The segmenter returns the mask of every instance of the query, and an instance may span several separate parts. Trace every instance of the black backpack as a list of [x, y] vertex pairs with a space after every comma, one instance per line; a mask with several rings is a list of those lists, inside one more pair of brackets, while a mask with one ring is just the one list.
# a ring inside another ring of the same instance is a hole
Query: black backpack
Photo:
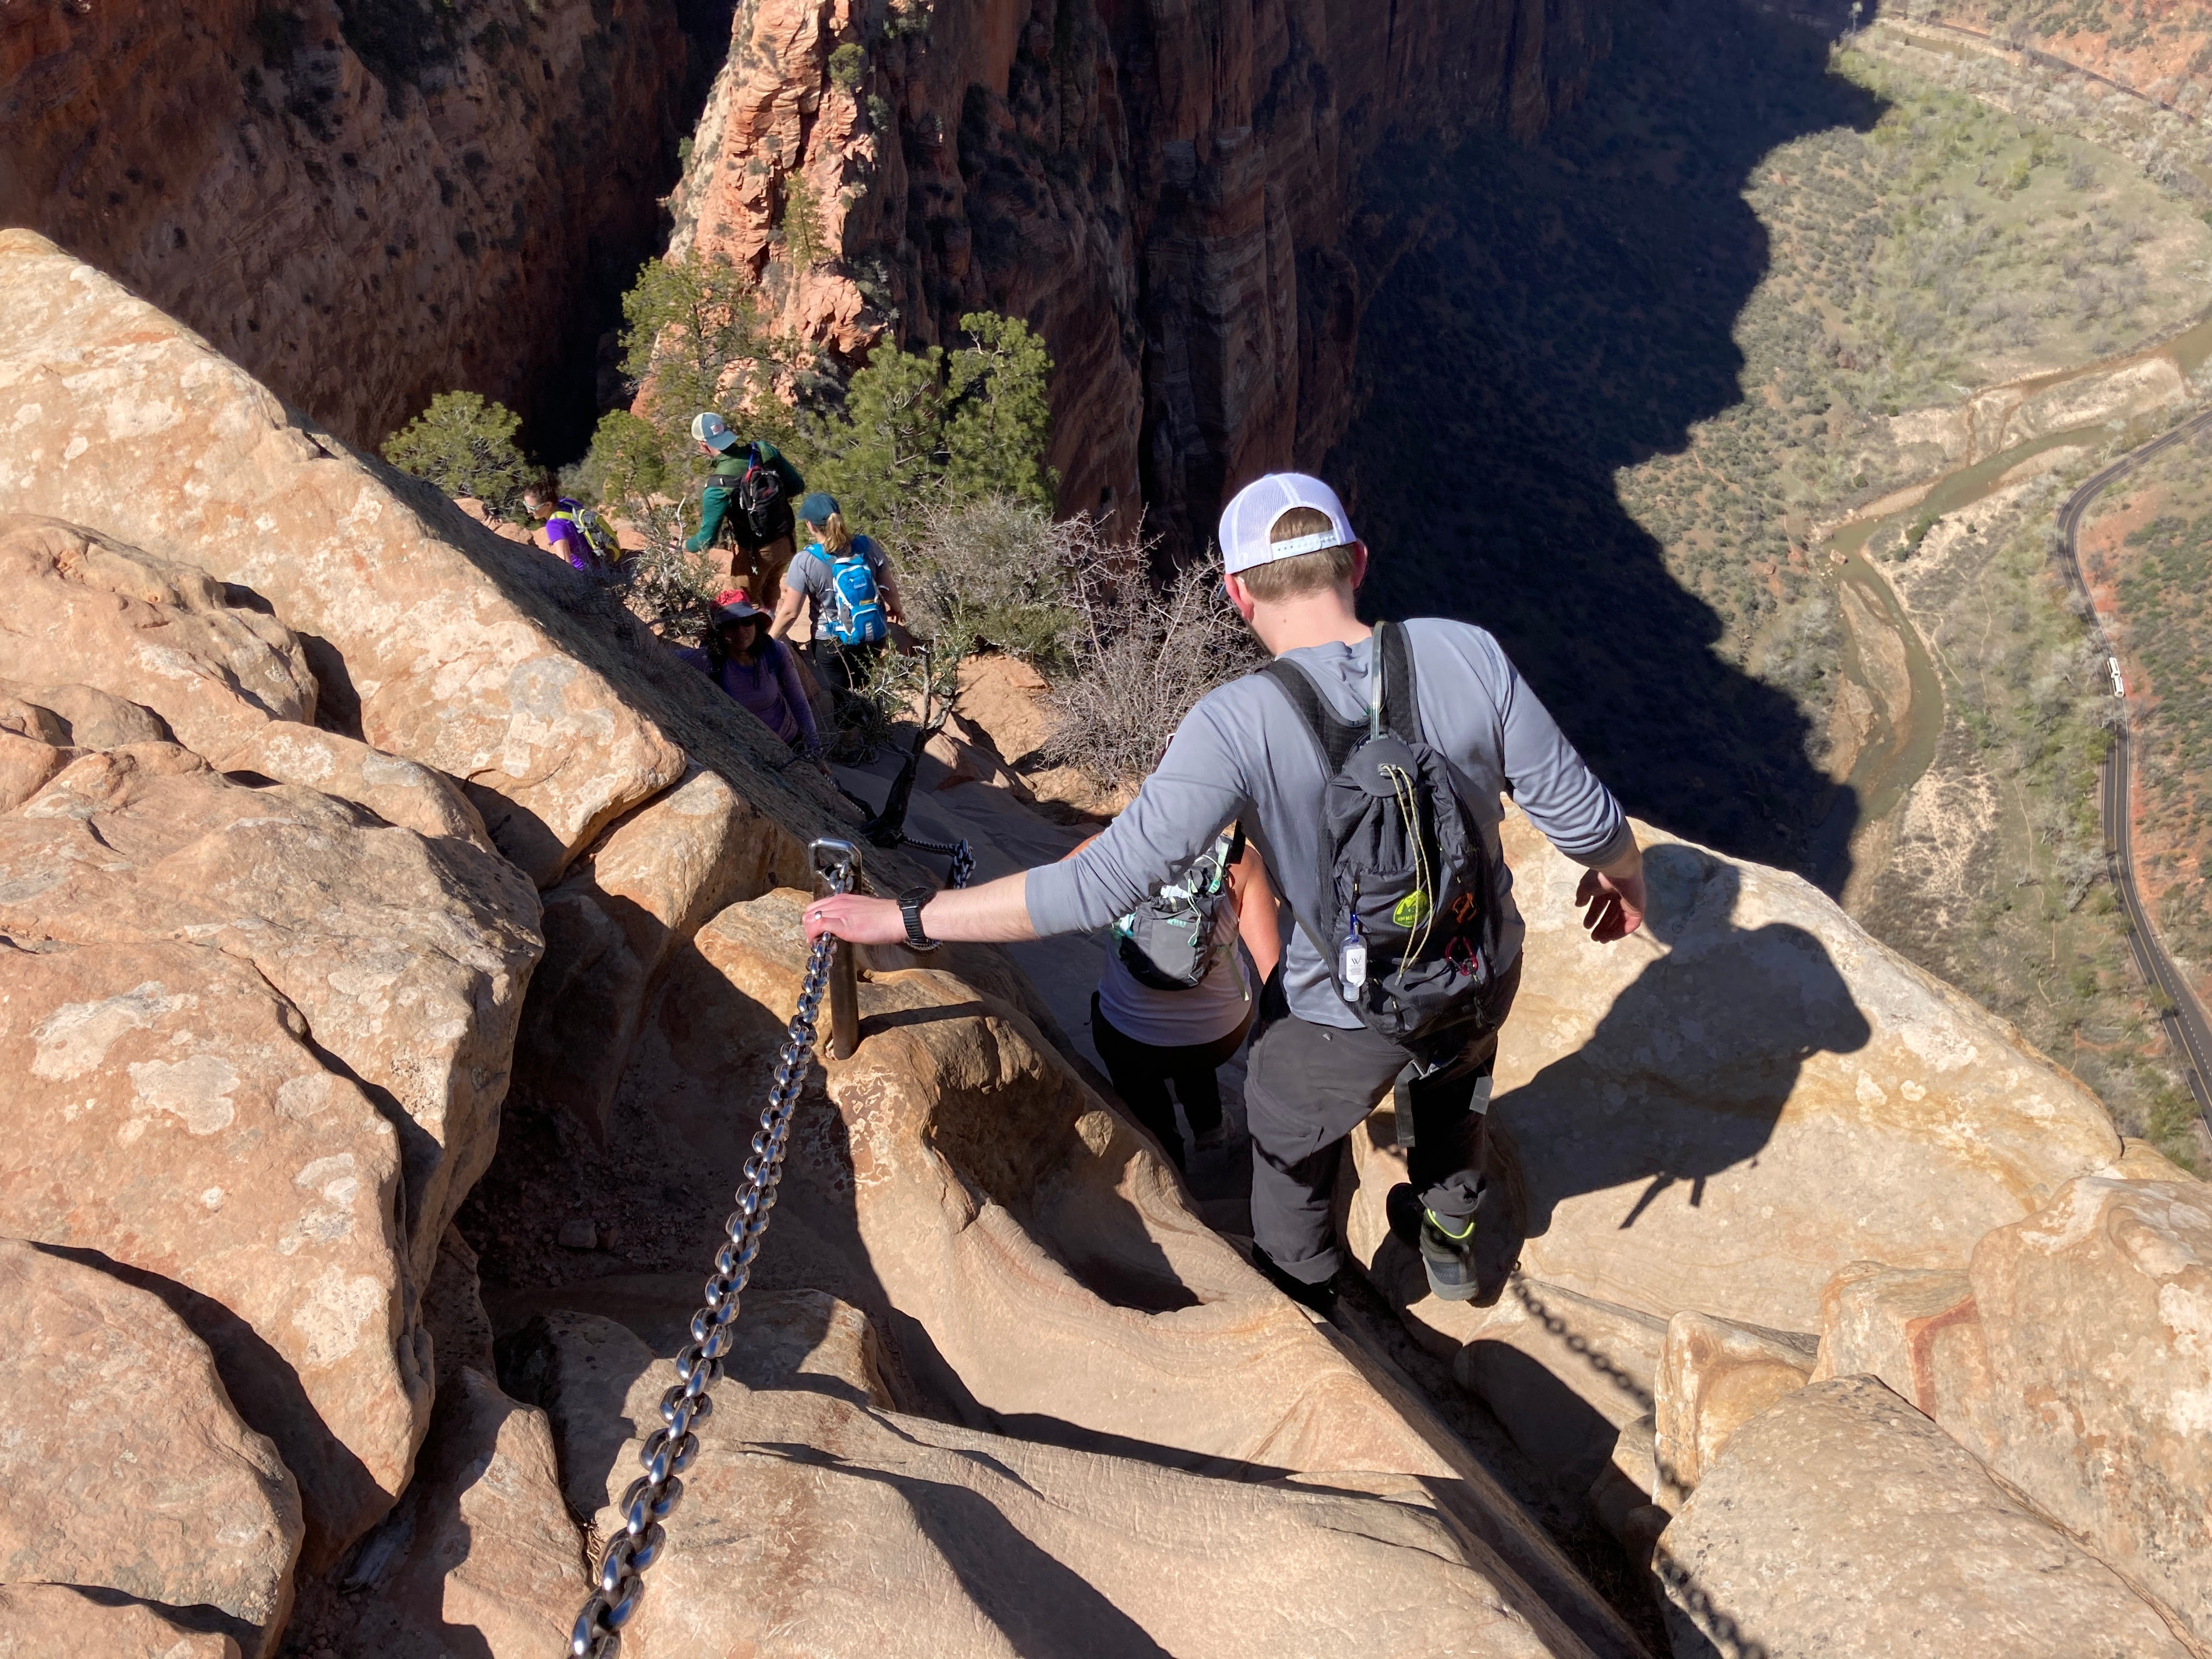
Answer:
[[749, 449], [747, 470], [740, 476], [716, 473], [705, 481], [705, 490], [729, 490], [733, 509], [724, 520], [724, 534], [750, 552], [791, 534], [794, 528], [793, 514], [780, 476], [771, 466], [763, 464], [757, 448]]
[[[1476, 818], [1455, 793], [1445, 759], [1424, 742], [1419, 729], [1415, 665], [1403, 628], [1378, 623], [1370, 642], [1370, 696], [1380, 695], [1365, 721], [1343, 722], [1331, 713], [1312, 680], [1296, 665], [1278, 659], [1261, 671], [1282, 689], [1314, 738], [1325, 776], [1318, 891], [1324, 895], [1322, 913], [1297, 919], [1331, 968], [1340, 992], [1367, 1027], [1405, 1047], [1424, 1065], [1443, 1063], [1490, 1023], [1485, 993], [1495, 980], [1499, 939], [1489, 855]], [[1347, 946], [1356, 944], [1364, 954], [1364, 974], [1357, 985], [1347, 983]]]
[[1241, 824], [1221, 833], [1210, 850], [1198, 859], [1182, 877], [1115, 921], [1112, 927], [1120, 960], [1139, 983], [1161, 991], [1195, 989], [1218, 965], [1213, 936], [1222, 906], [1230, 900], [1227, 873], [1243, 854], [1244, 840]]

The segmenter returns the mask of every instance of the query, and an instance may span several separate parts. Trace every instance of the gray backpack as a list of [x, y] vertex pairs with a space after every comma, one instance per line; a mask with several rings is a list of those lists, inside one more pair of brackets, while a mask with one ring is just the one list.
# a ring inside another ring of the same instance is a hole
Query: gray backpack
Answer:
[[1297, 920], [1333, 971], [1340, 992], [1367, 1027], [1407, 1048], [1424, 1064], [1448, 1060], [1489, 1023], [1485, 993], [1495, 980], [1499, 939], [1489, 858], [1477, 821], [1455, 792], [1445, 761], [1420, 736], [1415, 665], [1402, 627], [1377, 623], [1370, 644], [1370, 706], [1366, 720], [1346, 722], [1334, 716], [1310, 677], [1291, 662], [1277, 660], [1261, 672], [1277, 683], [1300, 715], [1319, 752], [1325, 778], [1318, 891], [1324, 896], [1322, 911]]
[[1243, 836], [1241, 823], [1222, 832], [1208, 853], [1200, 856], [1182, 877], [1113, 923], [1119, 959], [1138, 981], [1156, 990], [1178, 991], [1195, 988], [1210, 973], [1224, 953], [1216, 947], [1215, 931], [1222, 904], [1229, 901], [1228, 872], [1243, 852]]

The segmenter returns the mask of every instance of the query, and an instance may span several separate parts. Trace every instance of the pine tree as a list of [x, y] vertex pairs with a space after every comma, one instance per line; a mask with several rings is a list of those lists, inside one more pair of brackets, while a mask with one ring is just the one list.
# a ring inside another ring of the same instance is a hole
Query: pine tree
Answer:
[[538, 472], [515, 442], [520, 417], [504, 406], [473, 392], [456, 391], [435, 394], [428, 408], [384, 442], [383, 454], [394, 466], [432, 483], [449, 496], [475, 498], [494, 519], [520, 523], [526, 517], [520, 496]]

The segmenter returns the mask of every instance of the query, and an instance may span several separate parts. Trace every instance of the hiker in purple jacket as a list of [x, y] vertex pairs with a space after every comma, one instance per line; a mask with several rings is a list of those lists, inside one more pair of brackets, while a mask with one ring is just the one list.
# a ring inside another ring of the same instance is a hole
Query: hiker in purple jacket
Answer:
[[744, 590], [732, 590], [718, 596], [710, 632], [702, 648], [680, 648], [678, 655], [712, 676], [726, 694], [799, 754], [818, 761], [822, 750], [810, 704], [799, 679], [791, 646], [768, 635], [769, 613], [752, 604]]

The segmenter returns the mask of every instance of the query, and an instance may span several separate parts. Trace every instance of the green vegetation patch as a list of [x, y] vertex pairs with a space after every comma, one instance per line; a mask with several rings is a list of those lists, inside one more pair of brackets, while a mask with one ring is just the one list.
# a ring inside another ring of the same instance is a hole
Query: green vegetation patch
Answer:
[[2157, 867], [2145, 871], [2161, 890], [2155, 916], [2166, 944], [2198, 983], [2212, 975], [2212, 902], [2207, 899], [2205, 872], [2212, 867], [2212, 434], [2203, 434], [2147, 465], [2135, 487], [2163, 485], [2172, 509], [2130, 536], [2117, 572], [2117, 592], [2125, 640], [2140, 672], [2134, 750], [2140, 822], [2154, 827], [2162, 850], [2149, 856]]

